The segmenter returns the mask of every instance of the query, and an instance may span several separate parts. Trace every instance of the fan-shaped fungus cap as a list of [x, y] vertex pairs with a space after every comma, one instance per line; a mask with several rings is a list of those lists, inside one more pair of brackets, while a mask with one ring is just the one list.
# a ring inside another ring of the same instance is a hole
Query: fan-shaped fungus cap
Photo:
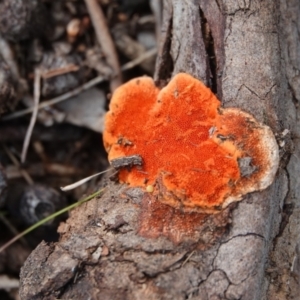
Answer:
[[109, 154], [109, 160], [126, 156], [139, 155], [143, 158], [143, 165], [120, 169], [119, 176], [120, 181], [125, 182], [132, 186], [146, 186], [153, 185], [159, 200], [174, 207], [209, 213], [217, 212], [232, 202], [240, 200], [247, 193], [264, 189], [272, 183], [279, 163], [278, 147], [271, 129], [267, 126], [260, 123], [251, 115], [236, 108], [221, 109], [219, 100], [203, 83], [189, 75], [182, 73], [175, 76], [166, 87], [159, 91], [151, 78], [145, 77], [134, 79], [123, 85], [116, 90], [112, 98], [109, 111], [106, 115], [104, 137], [105, 148]]

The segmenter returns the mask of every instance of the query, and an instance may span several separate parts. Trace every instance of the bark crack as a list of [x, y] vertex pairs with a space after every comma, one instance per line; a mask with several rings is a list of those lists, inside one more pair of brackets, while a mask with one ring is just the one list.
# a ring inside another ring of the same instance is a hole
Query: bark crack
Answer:
[[259, 95], [246, 85], [244, 84], [243, 83], [239, 89], [238, 90], [238, 94], [243, 87], [245, 87], [249, 92], [250, 90], [250, 94], [251, 93], [257, 97], [261, 100], [263, 100]]
[[278, 86], [277, 85], [275, 82], [266, 93], [264, 97], [265, 98], [270, 94], [274, 87]]
[[217, 82], [217, 64], [216, 57], [214, 40], [212, 34], [209, 24], [204, 14], [203, 10], [199, 7], [201, 24], [202, 36], [204, 43], [207, 56], [208, 64], [209, 68], [208, 73], [208, 78], [210, 78], [210, 86], [213, 93], [217, 94], [218, 89]]
[[277, 234], [274, 239], [273, 248], [273, 249], [276, 248], [279, 238], [282, 236], [286, 227], [289, 223], [290, 216], [292, 215], [295, 207], [295, 204], [293, 203], [287, 203], [289, 198], [290, 198], [290, 193], [291, 189], [290, 184], [290, 175], [286, 167], [285, 170], [284, 168], [287, 178], [287, 192], [284, 198], [283, 203], [284, 203], [283, 206], [281, 213], [282, 218], [280, 223], [279, 226], [279, 230]]
[[264, 241], [266, 240], [265, 237], [260, 234], [252, 232], [247, 232], [249, 233], [239, 234], [233, 236], [229, 239], [220, 243], [220, 246], [227, 243], [236, 238], [242, 237], [246, 237], [251, 236], [257, 237], [263, 240]]

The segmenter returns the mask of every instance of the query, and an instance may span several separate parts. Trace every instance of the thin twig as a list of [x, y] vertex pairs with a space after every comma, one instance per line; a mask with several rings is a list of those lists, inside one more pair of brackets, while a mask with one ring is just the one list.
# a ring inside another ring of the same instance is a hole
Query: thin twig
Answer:
[[93, 178], [98, 176], [111, 170], [113, 169], [111, 168], [108, 169], [95, 174], [88, 177], [86, 177], [74, 183], [60, 188], [63, 191], [68, 191], [74, 189], [90, 180]]
[[138, 65], [145, 60], [151, 57], [157, 53], [157, 51], [156, 47], [145, 52], [141, 55], [135, 59], [123, 65], [121, 69], [123, 71], [130, 69]]
[[26, 159], [27, 152], [31, 137], [33, 131], [37, 116], [38, 112], [38, 108], [40, 97], [41, 74], [41, 73], [39, 69], [35, 69], [34, 86], [34, 105], [32, 115], [30, 122], [24, 141], [21, 157], [21, 162], [24, 163]]
[[26, 182], [30, 185], [32, 185], [34, 182], [31, 177], [26, 170], [22, 169], [20, 164], [16, 157], [14, 155], [10, 150], [9, 148], [8, 148], [4, 145], [2, 145], [3, 148], [6, 153], [15, 166], [19, 168], [22, 175]]
[[[18, 289], [20, 286], [20, 281], [18, 279], [12, 278], [8, 276], [3, 274], [4, 275], [0, 275], [0, 290], [6, 290], [8, 292], [14, 289]], [[14, 297], [12, 298], [16, 299], [20, 299], [16, 297]]]
[[93, 194], [71, 205], [60, 210], [41, 220], [17, 235], [12, 239], [6, 243], [1, 247], [0, 248], [0, 253], [10, 246], [12, 244], [22, 237], [29, 233], [35, 229], [51, 220], [60, 215], [90, 200], [99, 195], [103, 192], [104, 189], [101, 189]]
[[[38, 105], [39, 110], [46, 107], [53, 105], [66, 100], [77, 95], [86, 90], [106, 80], [106, 78], [100, 75], [82, 85], [77, 88], [50, 100], [44, 101]], [[141, 55], [135, 59], [123, 65], [121, 69], [123, 71], [128, 70], [138, 65], [143, 61], [157, 53], [157, 49], [155, 48], [149, 50]], [[33, 107], [29, 107], [29, 108], [16, 112], [2, 118], [1, 120], [4, 121], [15, 119], [28, 114], [33, 111]]]
[[192, 251], [186, 259], [182, 264], [181, 267], [183, 267], [195, 253], [195, 251]]
[[97, 39], [101, 47], [109, 65], [110, 65], [113, 70], [113, 73], [116, 74], [116, 77], [112, 78], [110, 83], [111, 91], [114, 91], [118, 86], [122, 84], [122, 76], [118, 58], [116, 50], [108, 28], [106, 22], [102, 9], [99, 3], [99, 1], [95, 0], [85, 0], [86, 5], [92, 21], [95, 31]]
[[[47, 101], [44, 101], [37, 106], [39, 110], [46, 107], [50, 106], [68, 99], [79, 94], [84, 91], [104, 81], [106, 79], [102, 76], [98, 76], [79, 87], [66, 93]], [[2, 118], [3, 121], [14, 119], [30, 113], [33, 112], [34, 107], [29, 107], [29, 108], [22, 110], [19, 111]]]
[[79, 70], [79, 66], [74, 64], [70, 64], [66, 66], [60, 68], [52, 69], [46, 72], [43, 72], [41, 75], [43, 79], [48, 79], [53, 77], [62, 75], [67, 73], [74, 72], [78, 71]]

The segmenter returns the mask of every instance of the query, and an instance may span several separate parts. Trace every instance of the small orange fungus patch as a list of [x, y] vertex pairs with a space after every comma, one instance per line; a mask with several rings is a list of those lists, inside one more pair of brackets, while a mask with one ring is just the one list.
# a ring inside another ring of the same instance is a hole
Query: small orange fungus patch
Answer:
[[119, 173], [119, 180], [133, 186], [142, 186], [146, 188], [150, 185], [154, 187], [154, 193], [160, 201], [174, 207], [208, 213], [213, 213], [225, 207], [232, 202], [240, 200], [244, 194], [268, 187], [273, 181], [279, 162], [278, 147], [271, 129], [255, 120], [253, 116], [236, 108], [230, 108], [224, 109], [220, 107], [220, 102], [212, 92], [200, 81], [187, 74], [181, 73], [175, 76], [162, 91], [156, 88], [152, 79], [147, 76], [132, 80], [117, 89], [112, 98], [109, 111], [106, 115], [104, 137], [105, 148], [109, 154], [109, 160], [134, 155], [140, 155], [143, 161], [142, 165], [129, 168], [122, 168]]

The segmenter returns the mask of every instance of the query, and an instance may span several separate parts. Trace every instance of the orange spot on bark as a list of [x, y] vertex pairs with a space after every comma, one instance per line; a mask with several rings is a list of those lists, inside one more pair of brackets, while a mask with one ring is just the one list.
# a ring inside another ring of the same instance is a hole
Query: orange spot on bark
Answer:
[[198, 249], [204, 250], [210, 247], [226, 232], [231, 221], [230, 214], [231, 209], [224, 209], [221, 213], [212, 215], [196, 212], [186, 212], [163, 203], [156, 200], [155, 196], [146, 193], [144, 196], [141, 204], [139, 218], [139, 229], [138, 233], [145, 238], [151, 238], [155, 239], [161, 237], [165, 237], [172, 241], [174, 244], [189, 243], [191, 247], [193, 244]]
[[143, 198], [141, 206], [141, 213], [139, 217], [139, 234], [145, 237], [150, 238], [157, 238], [161, 236], [164, 236], [171, 240], [175, 243], [180, 243], [184, 239], [188, 237], [192, 237], [196, 229], [199, 229], [204, 222], [207, 217], [207, 214], [202, 214], [195, 212], [186, 213], [182, 211], [176, 209], [160, 202], [156, 201], [154, 197], [148, 195]]

